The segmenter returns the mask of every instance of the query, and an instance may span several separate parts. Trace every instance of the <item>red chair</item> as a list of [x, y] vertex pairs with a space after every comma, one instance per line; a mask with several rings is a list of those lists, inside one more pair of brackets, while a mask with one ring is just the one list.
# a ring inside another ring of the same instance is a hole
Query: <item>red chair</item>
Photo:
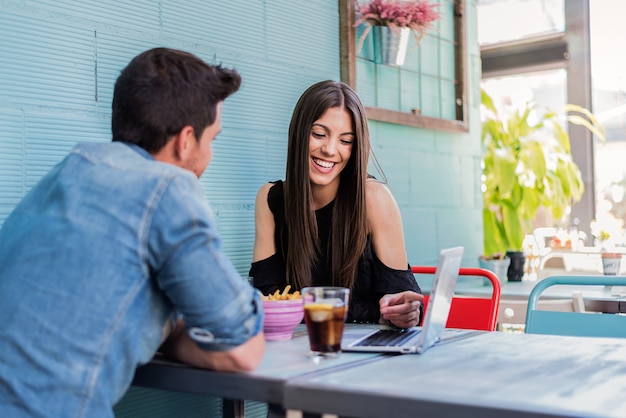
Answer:
[[[496, 329], [496, 325], [500, 300], [501, 287], [497, 276], [492, 272], [488, 270], [480, 268], [460, 268], [459, 273], [460, 276], [480, 276], [489, 280], [493, 288], [491, 298], [463, 296], [455, 296], [452, 300], [450, 313], [446, 326], [448, 328], [454, 328], [493, 331]], [[435, 274], [437, 268], [433, 266], [411, 266], [413, 274]], [[425, 295], [425, 311], [428, 306], [428, 295]]]

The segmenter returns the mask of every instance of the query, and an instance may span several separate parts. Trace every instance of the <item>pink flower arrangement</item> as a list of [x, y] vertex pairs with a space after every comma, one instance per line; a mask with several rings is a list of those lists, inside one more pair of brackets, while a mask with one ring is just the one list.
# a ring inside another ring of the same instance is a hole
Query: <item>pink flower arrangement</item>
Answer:
[[359, 17], [355, 23], [355, 27], [362, 23], [366, 22], [370, 25], [362, 35], [359, 44], [359, 51], [361, 48], [365, 37], [369, 32], [373, 26], [388, 26], [397, 36], [400, 28], [409, 28], [414, 35], [417, 44], [425, 32], [432, 27], [432, 23], [440, 17], [439, 13], [436, 9], [438, 5], [431, 4], [426, 0], [371, 0], [361, 4], [357, 3], [357, 12]]

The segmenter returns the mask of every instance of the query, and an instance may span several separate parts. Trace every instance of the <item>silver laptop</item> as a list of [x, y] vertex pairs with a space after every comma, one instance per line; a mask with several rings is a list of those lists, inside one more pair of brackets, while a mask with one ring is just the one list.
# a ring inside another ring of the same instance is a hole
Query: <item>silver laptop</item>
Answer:
[[440, 339], [446, 325], [463, 255], [464, 247], [455, 247], [441, 250], [440, 255], [426, 314], [422, 327], [415, 327], [407, 329], [394, 329], [374, 330], [351, 342], [348, 340], [342, 348], [343, 351], [381, 352], [402, 353], [414, 353], [421, 354], [437, 343]]

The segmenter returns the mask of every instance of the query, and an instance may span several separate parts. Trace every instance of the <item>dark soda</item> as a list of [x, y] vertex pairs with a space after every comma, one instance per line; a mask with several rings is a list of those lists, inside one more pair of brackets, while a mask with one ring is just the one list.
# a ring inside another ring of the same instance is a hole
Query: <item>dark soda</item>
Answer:
[[315, 303], [305, 304], [304, 308], [307, 331], [309, 335], [310, 349], [315, 353], [335, 353], [340, 352], [341, 342], [346, 314], [346, 305], [342, 301], [341, 305], [325, 303]]

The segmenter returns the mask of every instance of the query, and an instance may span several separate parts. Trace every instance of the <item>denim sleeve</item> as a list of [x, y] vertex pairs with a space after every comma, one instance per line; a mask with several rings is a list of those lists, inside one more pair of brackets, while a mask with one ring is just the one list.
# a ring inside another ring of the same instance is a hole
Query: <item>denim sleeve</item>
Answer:
[[156, 285], [164, 292], [176, 311], [184, 317], [190, 337], [196, 341], [201, 348], [212, 351], [227, 350], [243, 343], [262, 330], [263, 312], [260, 295], [237, 271], [222, 249], [222, 243], [214, 217], [196, 178], [182, 175], [172, 179], [164, 188], [161, 196], [157, 198], [147, 239], [150, 276], [156, 278]]

